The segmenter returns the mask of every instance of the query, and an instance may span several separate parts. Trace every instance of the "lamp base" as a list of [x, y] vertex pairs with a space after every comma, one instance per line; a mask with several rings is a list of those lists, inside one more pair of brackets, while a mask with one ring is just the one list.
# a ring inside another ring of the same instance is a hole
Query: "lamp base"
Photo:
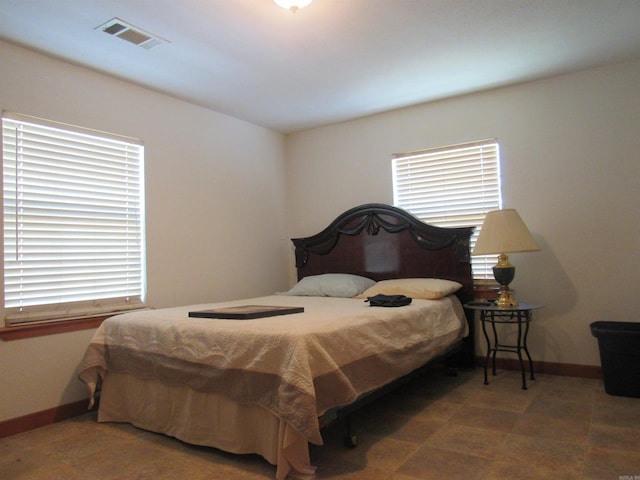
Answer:
[[518, 306], [518, 301], [513, 297], [512, 291], [509, 287], [505, 285], [501, 285], [498, 298], [494, 304], [499, 308], [510, 308]]
[[510, 263], [507, 254], [500, 254], [498, 258], [498, 263], [493, 268], [494, 277], [500, 285], [499, 295], [495, 305], [499, 308], [504, 308], [517, 307], [518, 303], [513, 296], [512, 291], [509, 286], [515, 275], [515, 267]]

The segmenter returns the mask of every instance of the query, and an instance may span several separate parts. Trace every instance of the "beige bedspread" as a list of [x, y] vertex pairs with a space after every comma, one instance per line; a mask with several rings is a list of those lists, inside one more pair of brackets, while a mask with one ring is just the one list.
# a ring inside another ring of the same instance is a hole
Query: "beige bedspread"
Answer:
[[[361, 300], [319, 297], [296, 297], [275, 295], [242, 301], [133, 312], [110, 318], [98, 329], [87, 350], [79, 376], [94, 392], [99, 378], [107, 372], [124, 373], [142, 379], [152, 379], [170, 386], [184, 386], [197, 391], [222, 395], [241, 405], [258, 405], [267, 409], [314, 444], [322, 444], [318, 417], [331, 408], [352, 403], [361, 394], [381, 386], [421, 366], [443, 348], [463, 335], [465, 322], [462, 308], [455, 297], [436, 301], [414, 300], [411, 305], [398, 308], [373, 308]], [[189, 311], [242, 304], [301, 306], [305, 308], [304, 313], [250, 320], [225, 320], [187, 317]]]

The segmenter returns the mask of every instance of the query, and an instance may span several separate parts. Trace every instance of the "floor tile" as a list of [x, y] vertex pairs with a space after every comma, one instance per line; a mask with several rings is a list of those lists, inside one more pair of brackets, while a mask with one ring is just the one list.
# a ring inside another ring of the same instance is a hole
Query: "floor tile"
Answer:
[[593, 480], [612, 479], [617, 480], [621, 478], [630, 478], [635, 480], [636, 477], [640, 477], [640, 452], [621, 451], [596, 447], [589, 448], [584, 467], [584, 473], [583, 480]]
[[503, 448], [503, 443], [509, 434], [495, 430], [481, 429], [458, 424], [449, 424], [430, 436], [425, 445], [454, 452], [482, 457], [489, 459], [495, 458]]
[[634, 428], [640, 428], [640, 398], [636, 398], [619, 396], [608, 395], [604, 393], [600, 393], [596, 399], [593, 414], [593, 422], [597, 424], [602, 424], [612, 426]]
[[515, 464], [524, 462], [532, 468], [541, 468], [550, 471], [558, 471], [573, 472], [571, 476], [578, 475], [582, 470], [587, 446], [574, 443], [558, 441], [547, 438], [540, 438], [516, 434], [510, 434], [504, 443], [504, 447], [500, 454], [500, 460], [506, 463]]
[[528, 413], [520, 416], [511, 433], [528, 436], [551, 439], [561, 441], [579, 444], [588, 444], [591, 421], [583, 421], [577, 420], [570, 416], [562, 418], [558, 418], [544, 414]]
[[406, 462], [397, 470], [398, 473], [423, 480], [442, 480], [444, 471], [447, 478], [463, 478], [466, 480], [475, 480], [484, 478], [484, 474], [490, 468], [491, 460], [477, 456], [460, 453], [428, 446], [423, 446]]
[[348, 463], [374, 467], [378, 469], [392, 472], [398, 468], [409, 458], [413, 455], [419, 446], [414, 443], [401, 441], [388, 437], [380, 437], [368, 435], [362, 435], [356, 448], [345, 448], [341, 438], [331, 438], [325, 441], [325, 445], [321, 447], [312, 446], [310, 450], [311, 459], [314, 464], [326, 466], [337, 464]]
[[502, 432], [510, 432], [515, 425], [519, 417], [517, 413], [500, 410], [470, 406], [466, 406], [459, 411], [457, 415], [449, 421], [456, 424], [461, 424], [474, 427], [501, 431]]
[[546, 395], [540, 395], [531, 402], [525, 413], [540, 414], [559, 419], [572, 419], [577, 421], [588, 422], [592, 420], [594, 405], [592, 402], [584, 402], [579, 400], [573, 401], [569, 401], [560, 399]]
[[530, 392], [522, 389], [511, 389], [508, 391], [498, 391], [489, 388], [485, 389], [480, 389], [472, 395], [465, 403], [467, 405], [498, 410], [502, 410], [515, 413], [523, 413], [529, 406], [534, 399]]
[[[514, 462], [502, 460], [498, 460], [494, 462], [484, 478], [486, 480], [544, 480], [549, 479], [578, 480], [582, 480], [582, 473], [580, 469], [571, 466], [557, 465], [553, 466], [541, 464], [530, 464], [526, 461]], [[617, 477], [612, 480], [618, 480]]]
[[597, 447], [603, 447], [620, 451], [625, 450], [634, 451], [640, 453], [640, 429], [636, 428], [621, 427], [617, 427], [601, 424], [592, 424], [589, 436], [589, 445]]

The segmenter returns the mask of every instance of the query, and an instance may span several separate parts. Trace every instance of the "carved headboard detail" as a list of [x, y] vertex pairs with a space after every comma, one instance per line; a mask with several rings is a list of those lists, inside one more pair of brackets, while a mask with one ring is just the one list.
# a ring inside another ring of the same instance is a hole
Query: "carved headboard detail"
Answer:
[[338, 216], [329, 226], [319, 233], [310, 237], [293, 239], [298, 278], [325, 273], [349, 273], [366, 276], [375, 280], [416, 277], [438, 277], [457, 281], [464, 285], [459, 295], [464, 302], [473, 298], [473, 284], [470, 261], [469, 242], [474, 227], [445, 228], [428, 225], [402, 209], [385, 204], [366, 204], [351, 209]]

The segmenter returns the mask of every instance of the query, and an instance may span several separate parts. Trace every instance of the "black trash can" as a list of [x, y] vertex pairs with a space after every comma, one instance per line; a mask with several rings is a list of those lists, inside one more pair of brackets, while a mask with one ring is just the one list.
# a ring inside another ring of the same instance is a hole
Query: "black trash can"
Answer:
[[605, 390], [608, 394], [632, 397], [640, 397], [640, 323], [628, 322], [597, 321], [590, 325], [592, 335], [598, 339], [599, 349]]

